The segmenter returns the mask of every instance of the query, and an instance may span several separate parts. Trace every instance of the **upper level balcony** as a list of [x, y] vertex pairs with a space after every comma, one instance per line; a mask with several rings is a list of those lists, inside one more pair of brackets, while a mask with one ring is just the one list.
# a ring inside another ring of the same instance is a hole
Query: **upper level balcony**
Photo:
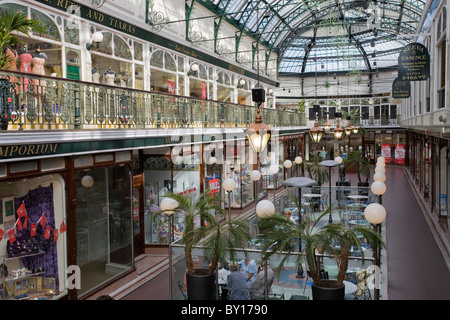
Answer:
[[[93, 130], [128, 129], [179, 128], [245, 128], [253, 124], [257, 111], [257, 107], [169, 94], [79, 81], [4, 70], [0, 70], [1, 85], [1, 117], [3, 130]], [[295, 110], [261, 108], [262, 121], [272, 127], [299, 127], [305, 129], [312, 127], [315, 120]], [[382, 113], [360, 117], [359, 121], [364, 127], [399, 126], [400, 115]], [[327, 121], [323, 118], [318, 122], [322, 125]]]
[[[10, 130], [78, 130], [139, 129], [166, 128], [227, 128], [248, 127], [253, 123], [257, 112], [257, 107], [174, 95], [163, 93], [146, 91], [52, 77], [48, 77], [18, 72], [10, 72], [4, 70], [0, 72], [2, 96], [1, 113], [3, 128]], [[306, 127], [306, 116], [297, 112], [261, 108], [261, 115], [264, 123], [272, 127]]]

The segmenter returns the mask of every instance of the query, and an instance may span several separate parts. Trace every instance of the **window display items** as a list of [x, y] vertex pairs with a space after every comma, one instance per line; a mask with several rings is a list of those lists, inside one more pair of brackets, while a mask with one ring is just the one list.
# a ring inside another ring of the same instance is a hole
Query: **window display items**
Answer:
[[97, 83], [99, 83], [100, 75], [100, 74], [95, 66], [92, 69], [92, 82]]
[[[20, 72], [31, 73], [32, 71], [31, 65], [32, 61], [32, 57], [33, 58], [31, 54], [28, 50], [28, 45], [24, 45], [20, 51], [19, 52], [19, 63], [20, 61], [19, 70]], [[25, 78], [24, 81], [24, 86], [20, 86], [20, 90], [24, 90], [27, 91], [28, 87], [27, 86], [29, 83], [29, 79]]]
[[[31, 59], [32, 67], [32, 71], [34, 74], [45, 75], [45, 71], [44, 66], [47, 58], [46, 54], [40, 51], [40, 46], [37, 46], [35, 52], [32, 56], [32, 61]], [[36, 85], [40, 85], [43, 87], [46, 85], [46, 81], [41, 80], [40, 83], [38, 79], [36, 79], [32, 82]]]
[[[7, 60], [4, 68], [8, 70], [15, 71], [17, 71], [17, 62], [19, 61], [19, 57], [18, 53], [16, 49], [16, 45], [12, 45], [7, 47], [4, 49], [4, 54], [7, 58]], [[17, 77], [12, 77], [11, 75], [10, 80], [12, 82], [17, 82]]]
[[105, 74], [105, 83], [108, 85], [115, 85], [115, 73], [110, 67], [105, 71], [104, 76]]

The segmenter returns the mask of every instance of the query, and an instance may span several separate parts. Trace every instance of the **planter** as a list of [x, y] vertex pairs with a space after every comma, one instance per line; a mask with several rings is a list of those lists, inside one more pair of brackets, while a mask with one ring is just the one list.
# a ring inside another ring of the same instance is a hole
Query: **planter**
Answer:
[[202, 271], [206, 273], [206, 269], [196, 269], [198, 274], [193, 275], [186, 272], [186, 276], [187, 294], [188, 300], [216, 300], [216, 273], [208, 274], [202, 274]]
[[363, 195], [368, 196], [369, 192], [369, 183], [363, 182], [358, 182], [357, 187], [362, 189], [358, 189], [358, 193], [359, 195]]
[[334, 280], [321, 280], [321, 283], [323, 283], [327, 285], [326, 287], [318, 286], [316, 286], [313, 282], [312, 285], [312, 292], [313, 300], [344, 300], [345, 292], [345, 285], [343, 284], [339, 287], [332, 286], [337, 282]]

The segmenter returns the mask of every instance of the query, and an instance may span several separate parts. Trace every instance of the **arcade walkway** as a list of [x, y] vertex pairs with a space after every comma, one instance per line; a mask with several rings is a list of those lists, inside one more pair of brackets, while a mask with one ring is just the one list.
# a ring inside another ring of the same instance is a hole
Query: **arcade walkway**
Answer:
[[[386, 177], [387, 193], [382, 197], [382, 202], [387, 211], [387, 216], [383, 230], [386, 240], [387, 248], [382, 257], [382, 276], [388, 285], [381, 294], [381, 300], [450, 300], [450, 274], [448, 262], [448, 255], [441, 251], [433, 235], [434, 227], [430, 228], [417, 200], [415, 194], [408, 181], [406, 170], [402, 167], [387, 165], [386, 170]], [[125, 300], [169, 300], [168, 281], [168, 273], [167, 269], [131, 293], [121, 299]], [[352, 180], [352, 185], [356, 185], [356, 177], [346, 176]]]

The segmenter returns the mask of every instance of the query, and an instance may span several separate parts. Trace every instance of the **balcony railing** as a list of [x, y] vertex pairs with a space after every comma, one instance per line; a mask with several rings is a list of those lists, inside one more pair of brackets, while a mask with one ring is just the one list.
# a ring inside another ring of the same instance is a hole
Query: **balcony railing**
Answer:
[[[52, 77], [47, 77], [18, 72], [11, 72], [4, 70], [0, 70], [0, 76], [2, 88], [1, 111], [3, 124], [9, 123], [8, 130], [25, 130], [48, 129], [54, 130], [69, 129], [99, 129], [103, 130], [120, 128], [133, 129], [172, 128], [218, 127], [247, 127], [254, 122], [257, 110], [255, 106], [241, 105], [226, 102], [198, 99], [157, 92], [153, 92]], [[305, 126], [306, 120], [303, 114], [280, 110], [261, 108], [261, 116], [267, 125], [274, 127]]]

